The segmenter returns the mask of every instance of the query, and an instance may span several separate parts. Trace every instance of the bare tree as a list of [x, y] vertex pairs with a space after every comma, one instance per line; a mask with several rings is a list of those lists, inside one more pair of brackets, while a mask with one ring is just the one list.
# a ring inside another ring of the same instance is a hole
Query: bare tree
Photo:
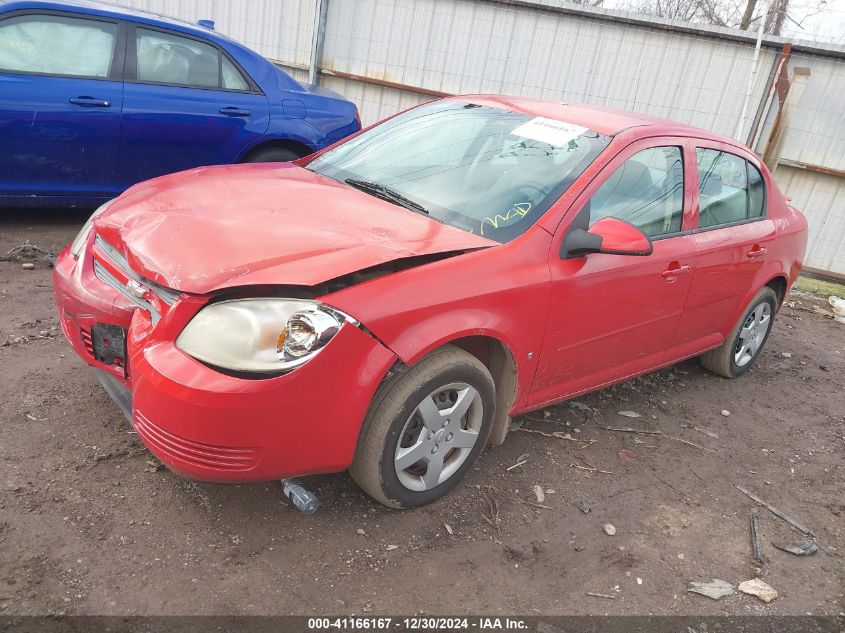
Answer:
[[739, 28], [746, 31], [749, 27], [753, 18], [755, 9], [756, 8], [757, 0], [747, 0], [746, 6], [739, 24]]
[[699, 4], [699, 0], [635, 0], [630, 9], [637, 12], [668, 19], [676, 19], [686, 21], [695, 21], [700, 11]]
[[[725, 27], [752, 30], [758, 28], [759, 20], [764, 20], [764, 32], [774, 35], [780, 35], [787, 20], [803, 31], [802, 23], [809, 17], [824, 11], [829, 0], [770, 0], [768, 7], [764, 9], [766, 2], [759, 0], [628, 0], [628, 5], [621, 8], [657, 17], [709, 24]], [[765, 16], [760, 13], [765, 10]], [[812, 38], [811, 33], [806, 34]]]

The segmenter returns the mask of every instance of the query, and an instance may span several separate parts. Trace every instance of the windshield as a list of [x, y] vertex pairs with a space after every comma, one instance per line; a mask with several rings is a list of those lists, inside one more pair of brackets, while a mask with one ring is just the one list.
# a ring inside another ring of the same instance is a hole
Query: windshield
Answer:
[[307, 165], [308, 169], [418, 212], [455, 227], [501, 242], [510, 241], [527, 230], [573, 182], [610, 142], [610, 138], [576, 125], [502, 109], [449, 100], [443, 100], [421, 106], [388, 120], [314, 159]]

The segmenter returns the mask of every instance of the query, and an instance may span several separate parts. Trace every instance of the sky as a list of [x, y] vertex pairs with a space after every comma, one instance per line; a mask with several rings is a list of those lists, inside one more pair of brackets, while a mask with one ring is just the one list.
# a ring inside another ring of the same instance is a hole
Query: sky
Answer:
[[[820, 0], [790, 0], [790, 8], [788, 12], [790, 16], [801, 22], [800, 27], [790, 20], [785, 21], [782, 35], [788, 38], [803, 39], [845, 46], [845, 0], [827, 0], [821, 13], [810, 15], [809, 7], [818, 7]], [[604, 0], [601, 6], [610, 9], [624, 9], [631, 4], [630, 0]], [[761, 7], [764, 0], [758, 0]]]
[[[787, 19], [783, 35], [787, 37], [794, 37], [798, 39], [809, 39], [836, 44], [845, 45], [845, 0], [829, 0], [821, 14], [808, 17], [801, 23], [802, 29]], [[804, 0], [792, 0], [795, 6], [795, 10], [790, 10], [789, 14], [797, 18], [802, 14], [802, 10], [809, 4]]]

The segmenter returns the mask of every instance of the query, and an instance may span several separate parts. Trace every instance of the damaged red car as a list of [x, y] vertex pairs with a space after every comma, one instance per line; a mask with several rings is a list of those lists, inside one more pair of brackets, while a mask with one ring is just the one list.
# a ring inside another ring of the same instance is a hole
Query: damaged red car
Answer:
[[504, 441], [510, 417], [697, 355], [706, 368], [731, 379], [750, 369], [767, 339], [776, 312], [800, 270], [807, 237], [805, 217], [789, 205], [758, 158], [740, 143], [695, 128], [625, 112], [525, 98], [474, 96], [444, 99], [408, 110], [311, 157], [284, 164], [255, 164], [200, 168], [140, 183], [99, 209], [59, 258], [53, 278], [63, 333], [123, 408], [146, 446], [171, 469], [190, 478], [216, 482], [249, 482], [347, 470], [368, 494], [390, 507], [416, 507], [441, 497], [461, 480], [485, 445]]

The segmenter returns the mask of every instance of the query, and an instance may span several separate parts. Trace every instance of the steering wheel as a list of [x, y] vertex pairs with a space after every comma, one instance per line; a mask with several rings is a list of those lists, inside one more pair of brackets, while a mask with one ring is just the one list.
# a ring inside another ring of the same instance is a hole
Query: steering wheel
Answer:
[[537, 201], [541, 200], [546, 197], [547, 193], [542, 184], [534, 181], [521, 182], [514, 190], [520, 194], [524, 194], [527, 202], [531, 202], [533, 208]]

